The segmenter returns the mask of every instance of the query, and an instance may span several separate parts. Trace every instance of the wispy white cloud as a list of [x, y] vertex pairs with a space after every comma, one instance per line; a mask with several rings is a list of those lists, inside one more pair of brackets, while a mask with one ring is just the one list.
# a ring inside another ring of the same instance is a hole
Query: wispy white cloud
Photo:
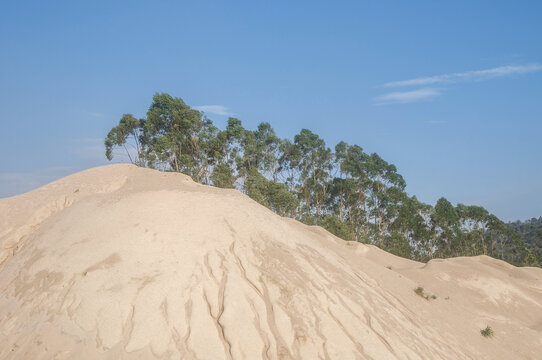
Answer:
[[399, 103], [409, 103], [422, 101], [431, 99], [441, 95], [441, 90], [437, 88], [423, 88], [415, 90], [400, 92], [394, 92], [390, 93], [380, 96], [375, 99], [377, 104], [381, 105]]
[[220, 105], [203, 105], [199, 106], [194, 106], [194, 109], [201, 111], [207, 114], [213, 114], [221, 116], [234, 116], [236, 115], [227, 108], [227, 107]]
[[542, 64], [529, 64], [527, 65], [509, 65], [482, 70], [478, 70], [440, 75], [427, 77], [422, 77], [399, 81], [389, 82], [384, 84], [383, 87], [423, 86], [430, 85], [462, 82], [471, 81], [480, 81], [515, 75], [530, 73], [540, 71], [542, 70]]
[[92, 118], [97, 118], [102, 119], [106, 118], [106, 114], [100, 112], [85, 110], [87, 109], [78, 109], [78, 111], [84, 115], [84, 116]]

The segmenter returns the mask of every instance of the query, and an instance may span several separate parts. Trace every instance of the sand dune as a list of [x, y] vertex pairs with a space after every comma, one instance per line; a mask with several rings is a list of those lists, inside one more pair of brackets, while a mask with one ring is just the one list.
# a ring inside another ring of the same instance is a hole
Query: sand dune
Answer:
[[[431, 359], [542, 359], [542, 269], [518, 268], [488, 257], [435, 260], [425, 264], [399, 258], [371, 246], [342, 241], [319, 227], [311, 227], [278, 216], [235, 190], [224, 190], [197, 184], [184, 175], [159, 172], [127, 165], [111, 165], [75, 174], [23, 195], [0, 200], [0, 359]], [[480, 330], [488, 325], [495, 331], [492, 338], [481, 337]], [[413, 292], [417, 286], [423, 287], [428, 300]]]

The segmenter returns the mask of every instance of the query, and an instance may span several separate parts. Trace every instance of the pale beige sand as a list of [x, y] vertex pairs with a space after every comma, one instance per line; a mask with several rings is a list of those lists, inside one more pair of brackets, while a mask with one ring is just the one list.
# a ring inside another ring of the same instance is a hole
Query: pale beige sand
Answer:
[[[345, 242], [316, 227], [311, 227], [278, 216], [236, 191], [198, 185], [182, 174], [163, 173], [127, 165], [113, 165], [84, 171], [20, 196], [0, 200], [0, 359], [367, 359], [542, 359], [542, 269], [518, 268], [487, 257], [436, 260], [423, 264], [395, 257], [372, 246]], [[412, 291], [419, 285], [436, 300], [426, 300]], [[479, 330], [490, 324], [495, 333], [493, 338], [483, 338]]]

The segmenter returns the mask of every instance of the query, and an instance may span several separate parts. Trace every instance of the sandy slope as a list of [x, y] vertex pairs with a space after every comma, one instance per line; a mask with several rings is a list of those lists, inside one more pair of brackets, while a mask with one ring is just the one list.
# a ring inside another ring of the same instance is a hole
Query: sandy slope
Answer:
[[[261, 359], [542, 359], [542, 269], [518, 268], [487, 257], [435, 260], [425, 264], [401, 259], [370, 246], [345, 242], [316, 227], [310, 227], [278, 216], [234, 190], [223, 190], [196, 184], [183, 175], [162, 173], [126, 165], [114, 165], [84, 171], [20, 196], [0, 200], [0, 359]], [[419, 285], [438, 298], [428, 301], [412, 291]], [[488, 340], [479, 333], [488, 324], [495, 330], [495, 336]]]

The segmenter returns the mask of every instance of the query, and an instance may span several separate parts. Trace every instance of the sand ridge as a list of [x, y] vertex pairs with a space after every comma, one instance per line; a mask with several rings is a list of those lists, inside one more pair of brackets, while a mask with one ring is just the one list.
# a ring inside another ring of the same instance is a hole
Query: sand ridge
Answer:
[[[434, 260], [424, 264], [399, 258], [371, 246], [340, 240], [322, 229], [280, 217], [235, 190], [225, 190], [197, 184], [184, 175], [144, 169], [129, 165], [109, 165], [75, 174], [23, 195], [0, 200], [0, 359], [347, 359], [538, 359], [542, 351], [542, 269], [518, 268], [488, 257]], [[494, 338], [486, 339], [479, 333], [488, 324], [495, 330]], [[432, 300], [419, 297], [413, 290], [420, 285]]]

